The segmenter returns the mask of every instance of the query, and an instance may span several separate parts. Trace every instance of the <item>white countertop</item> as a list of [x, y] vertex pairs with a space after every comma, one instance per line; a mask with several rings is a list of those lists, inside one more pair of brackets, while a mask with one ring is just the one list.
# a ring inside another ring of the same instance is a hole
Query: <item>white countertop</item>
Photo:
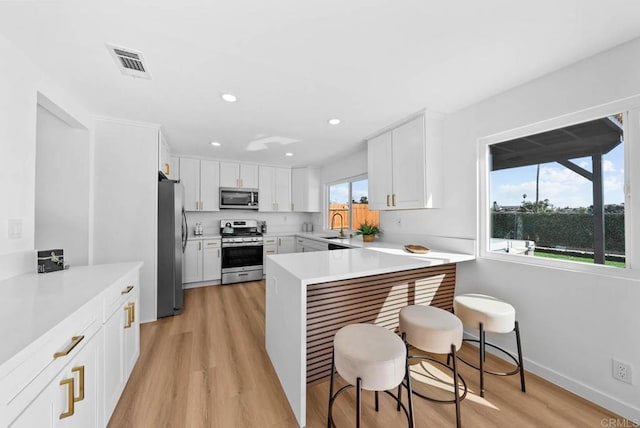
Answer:
[[474, 259], [474, 256], [470, 255], [436, 252], [420, 255], [408, 253], [397, 245], [393, 248], [374, 247], [327, 251], [281, 254], [268, 256], [271, 261], [279, 265], [301, 281], [303, 285], [323, 282], [336, 281], [346, 279], [428, 267], [449, 263], [456, 263]]
[[0, 281], [0, 300], [4, 308], [0, 312], [0, 337], [2, 341], [0, 348], [0, 366], [85, 304], [97, 296], [106, 288], [133, 270], [142, 266], [141, 262], [74, 267], [66, 270], [43, 274], [31, 273]]

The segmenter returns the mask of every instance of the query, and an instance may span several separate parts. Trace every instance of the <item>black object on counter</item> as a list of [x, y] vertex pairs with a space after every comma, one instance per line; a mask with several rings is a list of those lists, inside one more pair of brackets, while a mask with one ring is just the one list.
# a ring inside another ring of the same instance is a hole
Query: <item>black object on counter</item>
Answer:
[[38, 273], [44, 273], [62, 270], [64, 269], [64, 258], [62, 249], [52, 249], [50, 250], [42, 250], [38, 251]]

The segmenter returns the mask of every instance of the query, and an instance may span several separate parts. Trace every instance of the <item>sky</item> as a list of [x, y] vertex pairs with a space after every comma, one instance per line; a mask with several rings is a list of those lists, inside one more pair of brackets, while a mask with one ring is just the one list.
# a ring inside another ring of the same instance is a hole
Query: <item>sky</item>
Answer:
[[[348, 183], [339, 183], [341, 184], [331, 185], [329, 192], [330, 192], [329, 197], [330, 202], [337, 203], [348, 203], [349, 199], [349, 187]], [[368, 196], [368, 179], [357, 181], [352, 183], [352, 200], [359, 201], [362, 196]]]
[[[539, 200], [547, 199], [555, 207], [563, 208], [567, 207], [574, 208], [592, 206], [592, 186], [590, 181], [555, 162], [540, 165], [539, 194]], [[490, 200], [492, 204], [495, 200], [499, 206], [519, 206], [523, 200], [523, 194], [527, 194], [526, 201], [535, 202], [536, 176], [536, 165], [490, 172]], [[624, 144], [620, 144], [603, 157], [604, 204], [620, 204], [624, 202]], [[592, 172], [591, 157], [571, 160], [587, 170]]]

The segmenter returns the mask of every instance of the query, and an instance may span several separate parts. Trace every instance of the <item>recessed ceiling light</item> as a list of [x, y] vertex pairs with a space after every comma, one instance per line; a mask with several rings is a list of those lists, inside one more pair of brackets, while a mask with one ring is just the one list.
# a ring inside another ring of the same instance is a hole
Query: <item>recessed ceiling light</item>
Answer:
[[332, 118], [334, 119], [329, 119], [328, 122], [331, 125], [337, 125], [341, 123], [341, 120], [336, 118]]
[[293, 153], [289, 152], [288, 152], [284, 154], [286, 155], [285, 156], [289, 157], [293, 156]]
[[221, 146], [221, 143], [216, 141], [214, 141], [210, 143], [212, 146], [217, 147]]
[[221, 93], [221, 97], [224, 101], [232, 103], [237, 101], [237, 97], [235, 95], [227, 93], [223, 93], [222, 95]]

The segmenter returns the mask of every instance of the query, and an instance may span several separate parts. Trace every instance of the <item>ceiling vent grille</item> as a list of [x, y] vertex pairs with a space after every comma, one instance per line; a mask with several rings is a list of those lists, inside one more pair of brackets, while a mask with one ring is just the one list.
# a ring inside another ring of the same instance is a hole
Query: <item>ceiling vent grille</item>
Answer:
[[107, 44], [107, 46], [118, 67], [123, 74], [139, 78], [151, 79], [151, 76], [145, 63], [144, 57], [142, 53], [128, 48], [118, 47], [113, 45]]

